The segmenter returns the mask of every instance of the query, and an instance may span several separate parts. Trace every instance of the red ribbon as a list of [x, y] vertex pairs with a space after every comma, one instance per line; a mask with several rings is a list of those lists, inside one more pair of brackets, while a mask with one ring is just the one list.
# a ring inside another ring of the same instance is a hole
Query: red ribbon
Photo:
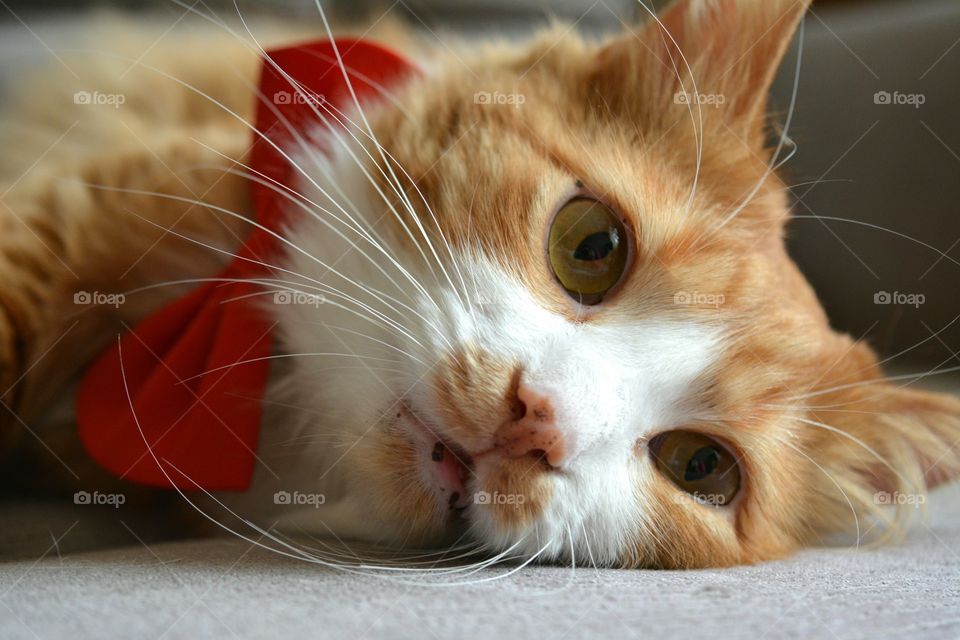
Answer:
[[273, 264], [284, 244], [269, 232], [280, 234], [288, 200], [276, 190], [295, 189], [301, 175], [280, 150], [292, 156], [300, 148], [294, 133], [334, 121], [316, 99], [348, 113], [355, 104], [338, 61], [337, 49], [360, 103], [382, 99], [398, 81], [415, 73], [412, 65], [387, 49], [364, 40], [340, 39], [315, 42], [268, 52], [262, 66], [255, 129], [250, 167], [263, 177], [250, 183], [253, 206], [258, 223], [266, 229], [254, 228], [230, 265], [216, 279], [154, 313], [124, 335], [91, 366], [81, 383], [76, 406], [79, 434], [88, 452], [100, 465], [121, 478], [153, 486], [211, 490], [244, 490], [249, 486], [256, 464], [256, 451], [273, 338], [272, 323], [257, 305], [261, 286], [247, 281], [273, 277], [267, 265]]

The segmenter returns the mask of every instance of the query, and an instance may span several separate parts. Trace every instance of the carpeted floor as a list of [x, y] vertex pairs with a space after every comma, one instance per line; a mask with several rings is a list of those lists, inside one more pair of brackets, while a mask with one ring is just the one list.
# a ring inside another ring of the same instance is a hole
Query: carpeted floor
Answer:
[[155, 638], [192, 640], [196, 638], [411, 638], [415, 639], [576, 638], [725, 638], [952, 638], [960, 638], [960, 486], [934, 494], [930, 504], [934, 517], [900, 545], [876, 549], [832, 549], [808, 551], [786, 560], [752, 567], [702, 571], [596, 571], [591, 568], [530, 567], [508, 576], [509, 565], [461, 577], [391, 578], [349, 574], [272, 554], [240, 540], [213, 540], [141, 545], [130, 527], [127, 548], [60, 556], [51, 541], [43, 559], [0, 563], [0, 636], [6, 640], [41, 638]]

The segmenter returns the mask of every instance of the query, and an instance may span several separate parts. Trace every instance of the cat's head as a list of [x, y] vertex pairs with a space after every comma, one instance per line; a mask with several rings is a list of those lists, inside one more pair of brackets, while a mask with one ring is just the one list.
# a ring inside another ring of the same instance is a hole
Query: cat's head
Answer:
[[816, 297], [785, 252], [782, 233], [789, 214], [786, 188], [772, 169], [790, 149], [768, 143], [765, 115], [770, 82], [808, 5], [808, 0], [681, 0], [659, 17], [604, 44], [587, 44], [568, 27], [553, 28], [528, 45], [446, 54], [389, 102], [367, 110], [376, 146], [356, 113], [355, 140], [334, 144], [329, 162], [301, 155], [316, 180], [298, 186], [321, 209], [293, 224], [287, 264], [325, 303], [276, 306], [284, 346], [297, 357], [289, 381], [306, 433], [318, 436], [301, 457], [353, 502], [341, 531], [395, 544], [430, 544], [465, 537], [495, 551], [612, 565], [682, 567], [724, 565], [780, 556], [835, 529], [871, 526], [880, 513], [876, 491], [918, 492], [956, 468], [960, 407], [955, 400], [903, 389], [884, 381], [870, 349], [832, 331]]

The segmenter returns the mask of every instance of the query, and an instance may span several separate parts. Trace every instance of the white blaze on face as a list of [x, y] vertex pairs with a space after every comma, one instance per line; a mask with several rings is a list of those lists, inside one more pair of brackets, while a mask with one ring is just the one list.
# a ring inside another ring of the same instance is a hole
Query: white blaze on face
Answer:
[[[621, 324], [577, 323], [543, 308], [522, 284], [490, 260], [475, 256], [457, 257], [470, 290], [472, 310], [448, 291], [436, 297], [441, 303], [434, 319], [446, 328], [453, 344], [468, 343], [521, 367], [523, 382], [550, 395], [558, 428], [563, 432], [565, 456], [560, 475], [551, 474], [552, 497], [534, 531], [506, 531], [488, 509], [473, 509], [469, 514], [475, 535], [496, 549], [506, 549], [523, 539], [518, 550], [531, 555], [539, 552], [545, 540], [553, 541], [546, 551], [547, 557], [567, 557], [570, 531], [577, 546], [588, 540], [597, 559], [614, 562], [644, 526], [643, 488], [656, 472], [634, 456], [634, 442], [664, 430], [683, 426], [695, 418], [698, 407], [698, 379], [715, 361], [720, 342], [720, 328], [696, 322], [654, 317]], [[430, 391], [417, 388], [412, 392], [419, 406], [430, 407]], [[418, 337], [430, 342], [429, 333]]]
[[[715, 359], [720, 336], [717, 327], [673, 319], [644, 318], [632, 323], [607, 324], [586, 322], [578, 323], [543, 308], [515, 278], [486, 258], [474, 256], [457, 257], [467, 283], [470, 304], [461, 304], [454, 295], [443, 295], [437, 321], [448, 326], [453, 343], [468, 342], [504, 361], [516, 362], [522, 372], [522, 381], [550, 396], [571, 462], [592, 449], [622, 446], [659, 429], [681, 425], [692, 417], [686, 411], [697, 380]], [[545, 273], [546, 286], [552, 285]], [[429, 333], [421, 337], [431, 341]]]

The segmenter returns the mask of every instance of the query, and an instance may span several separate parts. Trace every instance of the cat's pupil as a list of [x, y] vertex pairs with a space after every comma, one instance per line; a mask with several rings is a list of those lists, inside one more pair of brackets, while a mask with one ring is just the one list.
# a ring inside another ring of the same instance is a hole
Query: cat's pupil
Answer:
[[606, 232], [597, 232], [588, 236], [579, 244], [574, 253], [574, 258], [583, 261], [596, 261], [604, 259], [612, 253], [619, 243], [619, 239], [616, 230]]
[[712, 447], [703, 447], [695, 452], [691, 457], [687, 465], [684, 476], [684, 480], [689, 482], [701, 480], [713, 473], [716, 469], [720, 460], [720, 455], [716, 448]]

